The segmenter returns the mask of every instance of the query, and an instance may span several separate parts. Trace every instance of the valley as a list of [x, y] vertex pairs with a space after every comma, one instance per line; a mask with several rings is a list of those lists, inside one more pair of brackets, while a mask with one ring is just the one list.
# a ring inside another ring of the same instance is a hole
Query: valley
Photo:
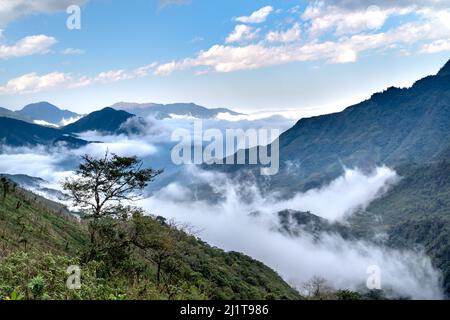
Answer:
[[[367, 268], [374, 263], [380, 266], [384, 281], [384, 298], [444, 298], [450, 295], [449, 199], [450, 101], [450, 61], [435, 75], [419, 80], [410, 88], [390, 88], [338, 113], [300, 119], [295, 125], [291, 119], [281, 118], [272, 128], [285, 127], [271, 147], [279, 146], [280, 171], [275, 175], [262, 176], [258, 164], [204, 164], [179, 166], [171, 161], [170, 151], [176, 143], [170, 139], [173, 130], [180, 127], [195, 136], [195, 121], [202, 120], [206, 128], [218, 128], [219, 133], [231, 127], [269, 128], [273, 118], [250, 120], [226, 121], [219, 114], [247, 116], [227, 109], [210, 109], [191, 104], [145, 104], [119, 103], [88, 114], [68, 125], [52, 127], [32, 123], [39, 117], [32, 113], [2, 111], [0, 119], [0, 170], [5, 180], [18, 185], [12, 194], [5, 193], [2, 211], [2, 248], [5, 256], [18, 251], [30, 252], [20, 259], [33, 259], [34, 250], [43, 250], [64, 259], [76, 258], [87, 241], [85, 225], [62, 193], [61, 182], [74, 174], [84, 153], [100, 157], [107, 151], [126, 156], [140, 156], [145, 166], [165, 171], [145, 191], [139, 205], [154, 216], [151, 224], [163, 217], [197, 231], [199, 238], [180, 230], [175, 231], [181, 256], [176, 256], [190, 274], [177, 275], [175, 281], [181, 291], [173, 296], [167, 291], [157, 289], [151, 281], [143, 297], [123, 285], [121, 293], [134, 298], [256, 298], [299, 299], [308, 296], [302, 290], [307, 281], [317, 276], [327, 279], [333, 298], [338, 290], [347, 289], [366, 297], [371, 294], [364, 286]], [[41, 120], [55, 123], [79, 115], [50, 107]], [[242, 152], [248, 156], [260, 147]], [[146, 272], [154, 273], [154, 265], [150, 264]], [[354, 264], [355, 270], [345, 269], [346, 264]], [[167, 226], [154, 225], [163, 232]], [[212, 263], [202, 268], [204, 259]], [[227, 275], [225, 280], [218, 275], [222, 272]], [[188, 288], [183, 283], [196, 283]], [[252, 278], [257, 274], [264, 278]]]

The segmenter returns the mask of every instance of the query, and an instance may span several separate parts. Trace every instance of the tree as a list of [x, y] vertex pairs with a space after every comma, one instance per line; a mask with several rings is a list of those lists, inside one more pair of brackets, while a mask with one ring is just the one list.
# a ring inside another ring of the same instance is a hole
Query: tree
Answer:
[[142, 195], [143, 189], [157, 176], [163, 172], [161, 170], [143, 169], [143, 162], [136, 157], [123, 157], [107, 152], [103, 158], [98, 159], [88, 155], [82, 157], [82, 162], [76, 172], [75, 176], [66, 180], [63, 185], [64, 189], [69, 192], [69, 196], [75, 207], [79, 208], [83, 213], [82, 217], [86, 219], [90, 219], [90, 238], [93, 254], [99, 246], [97, 235], [102, 226], [100, 220], [106, 218], [117, 218], [126, 219], [132, 215], [137, 209], [129, 205], [124, 205], [124, 202], [132, 202], [138, 200]]
[[342, 290], [338, 290], [336, 293], [336, 296], [338, 300], [361, 300], [362, 298], [361, 294], [357, 292], [346, 289]]
[[2, 194], [2, 202], [4, 202], [6, 198], [7, 194], [9, 191], [10, 184], [8, 180], [4, 177], [1, 177], [0, 181], [2, 184], [3, 193]]
[[134, 228], [134, 235], [132, 239], [133, 244], [140, 249], [143, 250], [145, 256], [154, 263], [156, 264], [156, 282], [159, 287], [161, 280], [162, 270], [164, 266], [169, 269], [169, 265], [168, 262], [169, 258], [173, 257], [176, 251], [177, 242], [174, 233], [173, 227], [167, 224], [164, 219], [164, 225], [161, 224], [161, 221], [152, 217], [147, 217], [141, 214], [135, 214], [132, 219]]
[[324, 300], [330, 298], [332, 294], [332, 290], [328, 285], [326, 279], [316, 276], [315, 275], [312, 279], [302, 285], [307, 297], [311, 299], [315, 299]]

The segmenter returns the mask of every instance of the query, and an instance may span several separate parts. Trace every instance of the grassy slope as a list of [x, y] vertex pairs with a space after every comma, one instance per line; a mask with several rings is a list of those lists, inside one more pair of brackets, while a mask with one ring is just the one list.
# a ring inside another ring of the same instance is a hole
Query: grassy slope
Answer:
[[75, 254], [87, 242], [87, 230], [85, 226], [72, 217], [68, 216], [62, 206], [17, 187], [3, 199], [3, 190], [1, 191], [0, 202], [0, 246], [10, 251], [24, 249], [30, 250], [49, 251], [60, 254]]
[[[118, 298], [141, 299], [275, 299], [297, 299], [301, 297], [271, 269], [247, 256], [234, 252], [226, 253], [220, 249], [211, 247], [200, 240], [181, 231], [176, 231], [177, 247], [179, 251], [175, 263], [177, 270], [176, 284], [167, 288], [161, 288], [155, 284], [155, 266], [151, 266], [141, 274], [134, 274], [125, 270], [114, 270], [108, 275], [102, 275], [101, 264], [93, 262], [83, 265], [83, 288], [79, 291], [68, 291], [65, 287], [66, 269], [69, 264], [80, 264], [79, 254], [87, 242], [87, 229], [84, 224], [60, 212], [57, 205], [17, 187], [7, 195], [3, 202], [0, 194], [0, 299], [8, 296], [15, 292], [26, 298], [37, 298], [30, 292], [29, 284], [42, 276], [48, 290], [38, 298], [56, 299], [110, 299]], [[166, 226], [157, 224], [162, 233]], [[136, 264], [145, 259], [137, 257]], [[19, 202], [21, 207], [16, 209]]]

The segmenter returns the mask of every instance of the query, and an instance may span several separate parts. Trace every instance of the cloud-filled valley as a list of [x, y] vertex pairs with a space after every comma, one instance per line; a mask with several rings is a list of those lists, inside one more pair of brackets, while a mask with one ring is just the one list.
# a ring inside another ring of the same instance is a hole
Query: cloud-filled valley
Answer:
[[[386, 167], [378, 167], [371, 173], [364, 173], [356, 169], [346, 169], [345, 174], [326, 185], [303, 193], [299, 192], [289, 199], [280, 200], [277, 194], [262, 195], [257, 185], [252, 182], [238, 182], [221, 173], [200, 170], [197, 166], [187, 166], [168, 169], [169, 174], [176, 169], [178, 179], [169, 179], [152, 191], [149, 197], [139, 203], [150, 213], [172, 219], [178, 223], [189, 225], [204, 240], [223, 249], [243, 252], [262, 261], [277, 271], [288, 281], [301, 290], [302, 284], [314, 276], [324, 277], [333, 287], [357, 290], [365, 286], [367, 267], [378, 264], [382, 271], [382, 281], [384, 288], [394, 290], [391, 294], [416, 298], [441, 298], [440, 273], [433, 267], [429, 258], [419, 251], [398, 251], [365, 240], [345, 239], [339, 234], [323, 233], [318, 240], [306, 231], [297, 236], [283, 233], [276, 213], [286, 209], [310, 212], [331, 222], [346, 223], [347, 217], [357, 210], [365, 208], [370, 202], [379, 197], [400, 179], [395, 172]], [[61, 148], [4, 148], [0, 158], [0, 172], [14, 174], [25, 174], [42, 178], [50, 182], [44, 186], [60, 190], [60, 182], [72, 174], [83, 154], [102, 156], [106, 150], [122, 155], [136, 155], [151, 163], [163, 163], [169, 161], [167, 147], [170, 129], [181, 126], [189, 129], [192, 125], [184, 119], [165, 121], [147, 119], [153, 121], [147, 132], [132, 136], [120, 135], [101, 135], [95, 132], [87, 132], [80, 135], [83, 139], [100, 142], [72, 150]], [[271, 122], [263, 120], [230, 122], [221, 120], [213, 120], [205, 126], [216, 126], [221, 122], [223, 127], [233, 125], [266, 126]], [[207, 201], [204, 195], [200, 195], [201, 185], [206, 185], [216, 194], [222, 195], [218, 201]]]

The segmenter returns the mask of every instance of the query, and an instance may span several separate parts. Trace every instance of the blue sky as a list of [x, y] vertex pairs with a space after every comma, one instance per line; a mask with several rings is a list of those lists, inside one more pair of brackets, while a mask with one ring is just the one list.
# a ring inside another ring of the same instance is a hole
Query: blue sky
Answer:
[[[166, 103], [175, 102], [192, 102], [211, 107], [225, 107], [247, 112], [290, 110], [296, 116], [336, 111], [391, 85], [406, 86], [422, 76], [434, 73], [450, 58], [450, 4], [438, 0], [362, 1], [351, 0], [313, 1], [283, 0], [278, 1], [204, 0], [132, 0], [0, 0], [0, 107], [17, 109], [28, 103], [45, 100], [62, 107], [83, 113], [121, 101]], [[68, 30], [66, 7], [77, 3], [81, 8], [81, 30]]]

